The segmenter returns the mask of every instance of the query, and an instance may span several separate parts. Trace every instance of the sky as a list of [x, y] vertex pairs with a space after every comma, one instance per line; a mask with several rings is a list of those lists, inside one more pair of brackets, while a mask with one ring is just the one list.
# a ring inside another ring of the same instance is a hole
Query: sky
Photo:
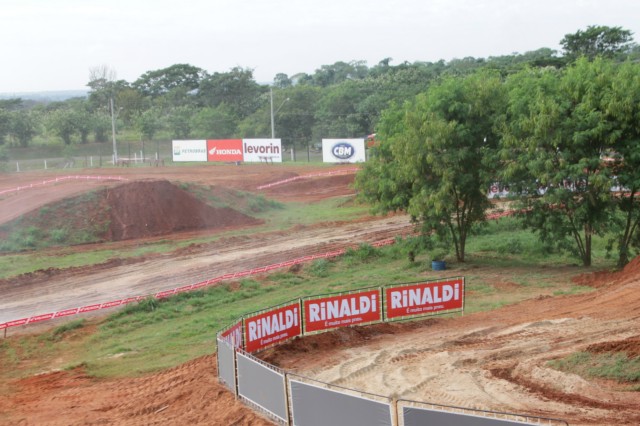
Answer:
[[337, 62], [364, 61], [371, 67], [387, 57], [393, 66], [403, 62], [450, 60], [472, 56], [477, 58], [522, 53], [544, 47], [561, 51], [560, 40], [567, 34], [586, 29], [590, 25], [619, 26], [633, 32], [635, 41], [640, 42], [640, 1], [634, 0], [172, 0], [0, 0], [0, 93], [13, 93], [87, 89], [91, 69], [105, 66], [114, 71], [118, 79], [133, 82], [146, 72], [165, 68], [175, 64], [189, 64], [211, 72], [227, 72], [236, 66], [252, 69], [257, 82], [269, 84], [278, 72], [291, 76], [302, 72], [311, 74], [322, 66]]

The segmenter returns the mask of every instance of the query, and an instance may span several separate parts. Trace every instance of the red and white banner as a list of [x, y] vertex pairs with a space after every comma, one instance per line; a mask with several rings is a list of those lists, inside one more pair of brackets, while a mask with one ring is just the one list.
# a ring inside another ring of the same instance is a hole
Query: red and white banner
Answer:
[[239, 322], [231, 326], [220, 334], [220, 337], [225, 341], [231, 344], [235, 348], [242, 348], [242, 321]]
[[283, 342], [297, 336], [301, 335], [300, 310], [299, 301], [294, 303], [276, 308], [251, 316], [245, 318], [244, 323], [244, 331], [245, 351], [251, 353]]
[[224, 140], [207, 140], [207, 161], [212, 162], [232, 162], [243, 161], [242, 144], [242, 139], [226, 139]]
[[375, 289], [318, 298], [309, 298], [303, 299], [304, 313], [304, 333], [322, 331], [333, 328], [369, 324], [382, 321], [381, 308], [381, 294], [380, 289]]
[[426, 315], [432, 314], [444, 311], [462, 310], [464, 302], [464, 278], [459, 277], [441, 281], [417, 283], [394, 286], [385, 288], [385, 318], [388, 320]]

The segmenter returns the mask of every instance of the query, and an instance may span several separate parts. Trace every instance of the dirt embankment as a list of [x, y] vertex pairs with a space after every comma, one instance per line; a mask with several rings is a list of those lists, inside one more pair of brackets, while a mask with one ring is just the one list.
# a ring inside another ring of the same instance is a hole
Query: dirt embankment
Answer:
[[[32, 211], [20, 217], [17, 221], [22, 228], [36, 227], [47, 230], [68, 229], [78, 232], [89, 232], [104, 242], [120, 241], [166, 235], [180, 232], [235, 227], [254, 226], [263, 222], [228, 207], [217, 208], [206, 204], [187, 191], [166, 180], [147, 180], [123, 183], [116, 186], [95, 190], [90, 197], [81, 195], [48, 204], [45, 208]], [[11, 222], [0, 227], [0, 237], [6, 237], [14, 227]]]

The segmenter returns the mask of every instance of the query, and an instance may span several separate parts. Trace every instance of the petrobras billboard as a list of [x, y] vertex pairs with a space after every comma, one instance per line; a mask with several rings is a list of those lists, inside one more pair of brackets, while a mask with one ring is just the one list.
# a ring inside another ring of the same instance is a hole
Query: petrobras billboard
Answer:
[[173, 161], [176, 162], [207, 161], [207, 140], [173, 140], [172, 145]]
[[281, 139], [243, 139], [243, 153], [245, 162], [282, 162], [282, 154]]
[[322, 139], [323, 162], [332, 163], [354, 163], [366, 161], [365, 143], [364, 139]]
[[244, 324], [244, 334], [245, 350], [250, 353], [278, 344], [295, 337], [301, 335], [300, 312], [300, 305], [298, 300], [296, 302], [267, 310], [256, 314], [245, 317]]
[[458, 277], [440, 281], [405, 284], [385, 288], [385, 316], [386, 320], [402, 319], [438, 313], [445, 311], [452, 311], [463, 310], [464, 298], [464, 278]]
[[242, 139], [225, 139], [223, 140], [207, 140], [207, 161], [214, 162], [237, 162], [243, 160], [242, 145]]
[[334, 295], [307, 298], [303, 299], [304, 315], [304, 333], [309, 333], [323, 331], [333, 328], [369, 324], [382, 321], [381, 304], [381, 294], [380, 289], [374, 289]]

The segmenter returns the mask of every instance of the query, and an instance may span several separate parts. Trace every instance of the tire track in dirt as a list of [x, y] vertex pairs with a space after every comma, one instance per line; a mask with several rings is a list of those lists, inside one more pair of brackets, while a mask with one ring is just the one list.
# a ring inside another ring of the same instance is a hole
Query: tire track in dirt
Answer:
[[0, 314], [0, 323], [30, 316], [141, 295], [146, 295], [203, 281], [230, 273], [239, 272], [313, 254], [319, 254], [347, 247], [354, 246], [355, 242], [372, 242], [385, 239], [391, 236], [410, 232], [413, 228], [406, 216], [374, 218], [357, 223], [336, 223], [329, 229], [321, 227], [299, 227], [293, 232], [287, 231], [234, 239], [192, 248], [188, 254], [166, 254], [139, 263], [119, 265], [107, 268], [87, 271], [83, 269], [76, 275], [74, 269], [32, 283], [27, 280], [18, 285], [5, 283], [1, 288], [3, 296], [3, 308]]

